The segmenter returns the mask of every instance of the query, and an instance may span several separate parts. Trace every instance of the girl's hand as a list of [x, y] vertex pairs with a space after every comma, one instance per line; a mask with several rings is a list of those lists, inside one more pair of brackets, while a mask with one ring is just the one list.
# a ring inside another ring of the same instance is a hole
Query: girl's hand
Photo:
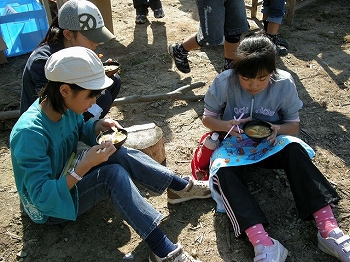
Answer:
[[115, 146], [110, 142], [108, 141], [99, 145], [96, 145], [90, 148], [83, 158], [79, 164], [81, 163], [83, 165], [89, 166], [88, 170], [86, 170], [86, 172], [91, 168], [100, 164], [108, 160], [108, 159], [116, 150]]
[[241, 134], [245, 132], [243, 130], [239, 128], [239, 125], [243, 124], [249, 121], [250, 121], [250, 117], [247, 118], [239, 120], [235, 120], [233, 119], [229, 121], [226, 121], [228, 125], [227, 126], [227, 133], [233, 126], [235, 127], [231, 130], [230, 135], [232, 135], [238, 138], [242, 138], [242, 136]]
[[[110, 142], [107, 142], [100, 145], [92, 146], [81, 160], [75, 167], [75, 171], [78, 175], [82, 177], [92, 168], [108, 160], [108, 159], [116, 150], [115, 146]], [[78, 182], [76, 179], [71, 176], [67, 176], [66, 180], [69, 188], [70, 189]]]
[[118, 129], [124, 128], [116, 121], [111, 119], [99, 119], [95, 125], [95, 134], [97, 135], [102, 131], [108, 130], [114, 127]]
[[275, 125], [271, 124], [271, 129], [273, 130], [271, 135], [268, 137], [267, 138], [268, 141], [271, 142], [271, 143], [274, 147], [277, 143], [277, 139], [276, 139], [278, 132], [280, 129], [280, 125]]

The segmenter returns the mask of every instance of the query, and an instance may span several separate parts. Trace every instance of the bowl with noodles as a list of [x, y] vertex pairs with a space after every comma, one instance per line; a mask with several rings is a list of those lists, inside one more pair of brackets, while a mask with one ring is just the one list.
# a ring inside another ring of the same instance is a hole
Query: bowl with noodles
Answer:
[[126, 130], [124, 129], [118, 129], [115, 131], [111, 129], [100, 133], [96, 138], [97, 143], [100, 144], [104, 143], [108, 141], [111, 141], [116, 148], [117, 149], [119, 149], [124, 143], [127, 139], [128, 134]]
[[247, 122], [243, 125], [242, 129], [243, 129], [245, 134], [252, 140], [255, 142], [260, 142], [262, 141], [272, 134], [273, 129], [272, 131], [271, 125], [267, 122], [260, 120], [254, 120]]

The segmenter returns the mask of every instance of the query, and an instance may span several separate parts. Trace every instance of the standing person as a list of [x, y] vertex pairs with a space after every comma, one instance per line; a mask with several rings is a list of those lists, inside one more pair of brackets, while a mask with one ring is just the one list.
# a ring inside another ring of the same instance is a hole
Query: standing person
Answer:
[[204, 0], [202, 1], [196, 0], [199, 17], [199, 29], [196, 34], [189, 37], [181, 43], [174, 43], [169, 46], [169, 53], [173, 59], [178, 70], [184, 73], [190, 73], [190, 68], [188, 58], [189, 51], [205, 46], [216, 46], [221, 44], [224, 36], [224, 70], [230, 68], [236, 50], [239, 43], [241, 34], [249, 30], [249, 25], [247, 19], [244, 0]]
[[[268, 220], [255, 199], [245, 185], [241, 175], [247, 175], [245, 166], [258, 167], [270, 169], [283, 169], [288, 179], [300, 220], [314, 220], [318, 229], [317, 238], [319, 247], [322, 251], [335, 257], [342, 261], [350, 261], [350, 237], [339, 228], [331, 208], [331, 204], [336, 204], [341, 198], [311, 160], [315, 152], [301, 140], [293, 136], [299, 131], [299, 111], [302, 107], [302, 102], [299, 98], [294, 81], [290, 73], [276, 68], [276, 51], [272, 42], [269, 38], [263, 35], [254, 35], [241, 41], [231, 70], [227, 70], [217, 76], [205, 96], [205, 103], [203, 119], [203, 125], [212, 130], [227, 132], [235, 125], [230, 137], [222, 141], [222, 145], [214, 152], [211, 159], [212, 163], [210, 169], [210, 187], [219, 212], [226, 212], [232, 224], [235, 236], [245, 233], [254, 248], [255, 255], [254, 262], [285, 261], [288, 251], [278, 240], [271, 238], [265, 230], [264, 226], [268, 225]], [[260, 143], [255, 143], [246, 136], [239, 126], [250, 119], [257, 119], [269, 122], [273, 131], [269, 137]], [[242, 116], [242, 120], [235, 120]]]
[[267, 36], [271, 39], [275, 46], [278, 56], [286, 56], [288, 53], [288, 49], [289, 45], [286, 40], [282, 38], [279, 34], [279, 28], [283, 21], [285, 13], [285, 0], [264, 0], [262, 6], [261, 11], [263, 14], [263, 23], [265, 32]]
[[137, 24], [144, 24], [147, 22], [148, 10], [149, 7], [153, 10], [154, 16], [156, 19], [163, 18], [165, 15], [162, 6], [162, 4], [160, 0], [133, 0], [133, 5], [136, 11], [136, 15], [135, 22]]
[[[10, 135], [10, 143], [13, 168], [16, 186], [25, 211], [33, 222], [40, 224], [55, 224], [70, 220], [74, 221], [82, 214], [103, 200], [110, 198], [116, 210], [140, 236], [148, 245], [152, 251], [150, 258], [151, 262], [164, 261], [195, 262], [193, 258], [183, 250], [180, 244], [171, 242], [157, 226], [163, 216], [142, 197], [133, 181], [135, 180], [148, 189], [160, 194], [166, 189], [173, 193], [173, 197], [178, 203], [197, 198], [211, 198], [210, 190], [207, 184], [179, 177], [170, 170], [140, 151], [122, 147], [117, 150], [109, 141], [96, 146], [96, 135], [113, 127], [121, 128], [118, 122], [108, 119], [84, 122], [82, 114], [94, 103], [101, 92], [113, 84], [113, 80], [106, 76], [101, 61], [92, 50], [82, 47], [69, 47], [56, 52], [46, 61], [45, 74], [49, 82], [42, 90], [38, 99], [23, 113], [14, 126]], [[82, 141], [91, 147], [76, 165], [65, 175], [61, 175], [71, 154], [77, 150], [78, 141]]]
[[[95, 50], [99, 44], [106, 43], [116, 37], [104, 26], [104, 22], [101, 14], [97, 7], [91, 2], [83, 0], [70, 0], [63, 4], [58, 12], [58, 16], [53, 21], [45, 37], [36, 49], [31, 54], [25, 66], [23, 73], [23, 81], [20, 106], [20, 114], [24, 113], [36, 99], [40, 90], [48, 81], [45, 76], [44, 71], [44, 66], [50, 55], [64, 48], [75, 46], [82, 46], [90, 49]], [[121, 81], [120, 77], [117, 73], [113, 74], [109, 74], [114, 83], [97, 99], [96, 104], [83, 114], [86, 121], [91, 118], [96, 119], [103, 118], [108, 112], [114, 100], [118, 95], [121, 85]]]

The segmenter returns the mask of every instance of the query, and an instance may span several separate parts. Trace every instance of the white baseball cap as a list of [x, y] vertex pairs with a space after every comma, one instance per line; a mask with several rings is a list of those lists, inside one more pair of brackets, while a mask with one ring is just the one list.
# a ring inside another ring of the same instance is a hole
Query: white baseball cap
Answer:
[[95, 43], [101, 44], [105, 43], [116, 37], [104, 26], [104, 21], [102, 16], [98, 8], [92, 3], [86, 0], [69, 0], [61, 6], [61, 7], [58, 11], [58, 23], [60, 28], [74, 31], [78, 31], [91, 41]]
[[113, 84], [113, 80], [106, 75], [103, 66], [102, 62], [95, 52], [85, 47], [76, 46], [74, 47], [65, 48], [56, 52], [50, 56], [45, 65], [45, 76], [49, 81], [60, 82], [70, 84], [75, 84], [85, 89], [94, 90], [99, 90], [107, 88]]

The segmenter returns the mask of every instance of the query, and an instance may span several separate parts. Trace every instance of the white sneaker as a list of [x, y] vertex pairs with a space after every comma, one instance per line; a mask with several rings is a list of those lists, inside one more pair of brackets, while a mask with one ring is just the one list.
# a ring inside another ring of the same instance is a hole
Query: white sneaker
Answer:
[[288, 254], [288, 250], [277, 240], [271, 238], [274, 243], [272, 246], [265, 246], [261, 244], [258, 245], [254, 247], [255, 256], [254, 261], [255, 262], [284, 262], [286, 259]]
[[343, 233], [343, 231], [338, 228], [336, 228], [330, 232], [328, 238], [324, 238], [320, 235], [319, 231], [317, 235], [318, 241], [318, 246], [320, 250], [339, 259], [340, 261], [345, 262], [349, 262], [350, 260], [350, 236]]
[[160, 258], [157, 256], [152, 252], [150, 256], [149, 257], [149, 262], [201, 262], [200, 260], [196, 260], [190, 255], [187, 252], [183, 251], [182, 247], [180, 243], [175, 244], [175, 245], [177, 248], [173, 251], [168, 254], [165, 258]]

